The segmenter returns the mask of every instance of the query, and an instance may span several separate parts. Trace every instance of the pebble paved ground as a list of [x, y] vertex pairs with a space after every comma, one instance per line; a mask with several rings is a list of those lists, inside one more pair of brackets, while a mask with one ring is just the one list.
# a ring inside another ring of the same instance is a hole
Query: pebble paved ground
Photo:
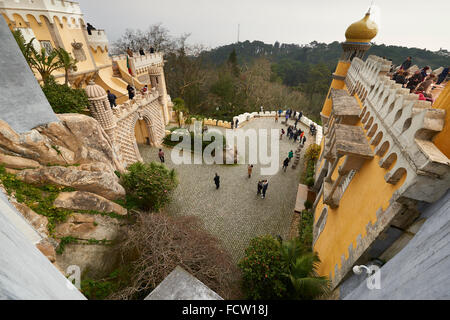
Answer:
[[[207, 230], [222, 241], [225, 247], [230, 253], [236, 263], [244, 256], [244, 252], [251, 239], [258, 236], [269, 234], [275, 236], [280, 235], [286, 240], [291, 225], [302, 165], [300, 163], [294, 171], [290, 166], [285, 174], [281, 168], [282, 162], [287, 156], [290, 150], [296, 151], [297, 143], [290, 141], [284, 136], [280, 144], [280, 168], [278, 174], [271, 176], [260, 176], [260, 165], [255, 166], [252, 176], [249, 180], [247, 173], [247, 165], [173, 165], [170, 156], [172, 149], [164, 148], [167, 167], [176, 169], [180, 183], [173, 195], [173, 200], [166, 208], [167, 213], [175, 215], [194, 215], [200, 217], [204, 223]], [[285, 125], [274, 122], [274, 118], [265, 118], [254, 120], [244, 126], [242, 130], [255, 129], [286, 129]], [[157, 148], [141, 145], [140, 152], [146, 162], [159, 161]], [[266, 198], [262, 200], [257, 194], [257, 181], [263, 178], [270, 180]], [[216, 190], [213, 178], [216, 171], [222, 179], [220, 189]], [[308, 135], [307, 145], [314, 139]], [[308, 129], [302, 125], [302, 130]]]

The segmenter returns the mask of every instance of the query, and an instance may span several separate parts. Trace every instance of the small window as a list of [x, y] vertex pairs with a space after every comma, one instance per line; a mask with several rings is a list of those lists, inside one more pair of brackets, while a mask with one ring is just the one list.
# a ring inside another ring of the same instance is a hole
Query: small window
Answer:
[[50, 55], [48, 54], [52, 53], [53, 49], [51, 42], [46, 40], [43, 40], [39, 41], [41, 45], [41, 47], [45, 49], [47, 55]]

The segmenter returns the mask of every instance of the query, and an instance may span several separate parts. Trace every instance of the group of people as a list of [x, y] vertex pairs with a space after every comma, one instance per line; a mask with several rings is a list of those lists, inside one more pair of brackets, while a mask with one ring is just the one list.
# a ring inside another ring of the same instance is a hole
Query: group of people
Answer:
[[[305, 144], [307, 140], [305, 132], [299, 128], [298, 130], [295, 126], [290, 125], [287, 130], [287, 136], [289, 140], [293, 140], [293, 142], [298, 142], [298, 141], [303, 145]], [[281, 133], [280, 140], [282, 140], [283, 136], [285, 133], [284, 129], [281, 129]]]
[[[130, 47], [127, 48], [127, 53], [129, 57], [133, 57], [134, 55], [134, 54]], [[139, 49], [139, 53], [141, 56], [145, 56], [146, 54], [143, 48], [141, 48]], [[149, 49], [150, 54], [155, 52], [155, 49], [151, 46]]]
[[[290, 109], [289, 108], [286, 112], [285, 116], [286, 122], [290, 119], [295, 119], [295, 127], [296, 127], [298, 122], [300, 121], [303, 116], [303, 114], [302, 112], [298, 112], [294, 110]], [[280, 108], [278, 111], [278, 114], [280, 117], [283, 111]], [[277, 117], [276, 120], [277, 122]]]
[[[397, 83], [402, 85], [403, 88], [408, 88], [411, 93], [419, 94], [419, 100], [429, 101], [433, 102], [433, 98], [430, 92], [430, 88], [435, 84], [439, 85], [440, 84], [445, 81], [449, 74], [449, 67], [444, 68], [442, 72], [438, 75], [431, 72], [429, 75], [430, 67], [426, 66], [412, 74], [408, 71], [412, 64], [412, 58], [408, 57], [402, 64], [398, 70], [394, 72], [391, 78], [393, 80]], [[392, 68], [391, 71], [395, 71]]]

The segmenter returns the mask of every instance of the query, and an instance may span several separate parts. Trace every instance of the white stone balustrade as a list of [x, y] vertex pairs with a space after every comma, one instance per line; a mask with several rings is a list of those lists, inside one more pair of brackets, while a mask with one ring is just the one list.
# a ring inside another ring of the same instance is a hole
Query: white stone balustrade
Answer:
[[104, 52], [108, 49], [109, 43], [106, 33], [104, 30], [91, 30], [92, 35], [89, 35], [86, 30], [86, 34], [87, 36], [89, 47], [90, 45], [92, 49], [96, 50], [100, 47]]

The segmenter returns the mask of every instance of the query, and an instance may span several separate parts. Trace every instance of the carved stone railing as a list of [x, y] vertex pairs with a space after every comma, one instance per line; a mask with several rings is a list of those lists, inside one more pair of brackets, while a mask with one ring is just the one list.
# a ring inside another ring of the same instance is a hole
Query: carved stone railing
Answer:
[[89, 46], [96, 51], [99, 46], [104, 52], [108, 49], [109, 43], [106, 33], [104, 30], [91, 30], [91, 35], [89, 35], [86, 30], [86, 33], [87, 37]]

